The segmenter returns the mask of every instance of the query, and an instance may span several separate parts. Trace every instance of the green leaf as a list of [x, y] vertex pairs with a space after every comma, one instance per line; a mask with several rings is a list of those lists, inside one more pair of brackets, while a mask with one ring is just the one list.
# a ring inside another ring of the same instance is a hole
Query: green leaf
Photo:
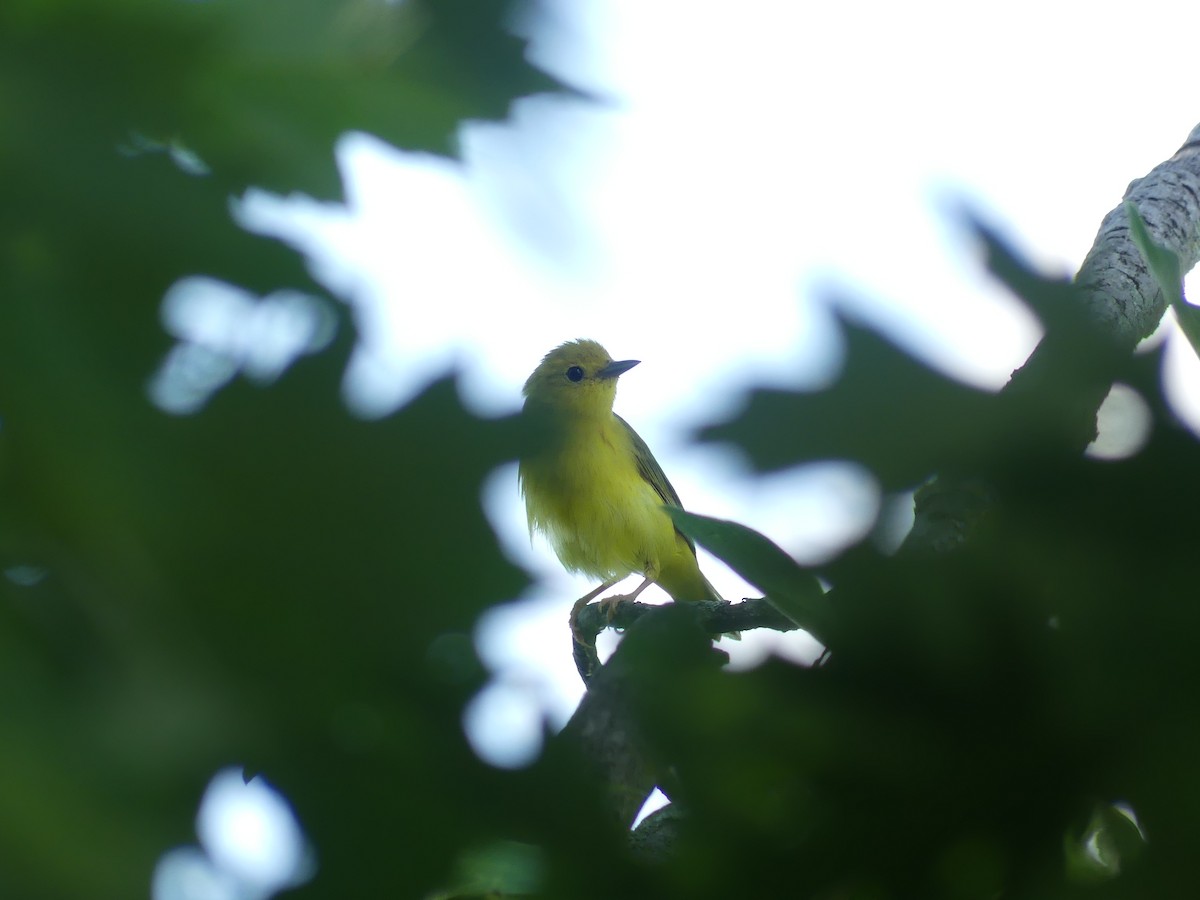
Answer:
[[1200, 308], [1189, 304], [1184, 297], [1182, 272], [1178, 257], [1173, 251], [1153, 241], [1136, 207], [1132, 202], [1126, 201], [1124, 205], [1130, 220], [1131, 238], [1142, 254], [1164, 294], [1169, 300], [1181, 329], [1195, 353], [1200, 357]]
[[846, 344], [844, 370], [836, 383], [824, 391], [806, 393], [769, 389], [755, 391], [742, 415], [732, 421], [703, 429], [702, 439], [733, 442], [745, 450], [759, 470], [777, 470], [800, 463], [830, 459], [850, 460], [868, 467], [888, 490], [910, 488], [938, 470], [961, 468], [977, 471], [984, 459], [1004, 448], [1008, 435], [1015, 433], [1004, 401], [997, 396], [963, 385], [926, 367], [878, 333], [844, 318], [840, 319]]
[[868, 467], [887, 491], [910, 489], [935, 474], [964, 473], [983, 475], [1018, 455], [1081, 450], [1094, 434], [1096, 408], [1110, 387], [1123, 357], [1112, 343], [1086, 321], [1081, 295], [1070, 283], [1038, 273], [985, 226], [975, 223], [993, 273], [1039, 316], [1047, 330], [1045, 341], [999, 395], [967, 386], [928, 367], [877, 330], [835, 311], [845, 342], [843, 370], [834, 385], [815, 393], [762, 388], [752, 393], [744, 410], [734, 419], [702, 429], [700, 439], [731, 442], [744, 450], [758, 470], [772, 471], [811, 461], [846, 460]]
[[830, 611], [823, 589], [815, 575], [798, 565], [785, 551], [762, 534], [735, 522], [697, 515], [674, 507], [664, 507], [679, 529], [714, 554], [750, 583], [763, 592], [769, 603], [799, 626], [821, 640], [828, 630]]
[[1035, 270], [995, 229], [969, 210], [965, 214], [968, 226], [983, 244], [986, 264], [989, 271], [1018, 297], [1040, 321], [1047, 331], [1091, 332], [1092, 328], [1077, 288], [1069, 279], [1048, 277]]
[[1131, 238], [1142, 254], [1167, 298], [1173, 303], [1183, 298], [1182, 275], [1177, 255], [1169, 249], [1158, 244], [1153, 241], [1135, 204], [1127, 200], [1123, 205], [1130, 220]]
[[202, 3], [167, 3], [139, 0], [97, 4], [88, 0], [9, 0], [0, 7], [0, 100], [7, 142], [0, 153], [25, 156], [36, 170], [65, 154], [87, 157], [131, 144], [187, 147], [226, 195], [254, 184], [281, 193], [300, 191], [322, 198], [338, 197], [340, 186], [333, 153], [336, 140], [347, 131], [366, 131], [403, 148], [455, 156], [457, 130], [464, 120], [503, 120], [518, 98], [567, 89], [526, 59], [527, 41], [508, 32], [512, 4], [503, 0], [415, 0], [401, 4], [370, 0], [214, 0]]

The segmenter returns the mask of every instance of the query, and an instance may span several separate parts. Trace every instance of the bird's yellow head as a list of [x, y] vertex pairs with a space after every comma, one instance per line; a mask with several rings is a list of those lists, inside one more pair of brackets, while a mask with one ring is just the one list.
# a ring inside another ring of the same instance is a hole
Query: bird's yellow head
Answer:
[[523, 389], [527, 409], [532, 405], [583, 415], [603, 415], [611, 412], [615, 395], [618, 376], [638, 364], [638, 360], [614, 361], [606, 350], [598, 343], [591, 340], [581, 339], [564, 343], [548, 353], [527, 380]]

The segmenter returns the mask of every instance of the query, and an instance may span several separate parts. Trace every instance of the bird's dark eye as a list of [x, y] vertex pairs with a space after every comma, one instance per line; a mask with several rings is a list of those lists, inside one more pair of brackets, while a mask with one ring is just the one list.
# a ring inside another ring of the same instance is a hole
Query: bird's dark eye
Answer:
[[571, 366], [566, 372], [566, 377], [572, 382], [580, 382], [584, 376], [584, 370], [579, 366]]

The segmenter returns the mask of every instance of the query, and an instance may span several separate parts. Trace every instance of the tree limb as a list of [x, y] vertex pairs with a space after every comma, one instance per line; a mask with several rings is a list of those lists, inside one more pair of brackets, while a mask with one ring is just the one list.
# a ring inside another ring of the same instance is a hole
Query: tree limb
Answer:
[[[674, 794], [670, 762], [657, 756], [644, 742], [633, 710], [637, 708], [637, 693], [654, 683], [663, 670], [677, 671], [680, 666], [720, 667], [728, 658], [713, 647], [700, 622], [709, 621], [717, 628], [746, 627], [768, 605], [758, 600], [736, 605], [713, 603], [704, 606], [751, 607], [738, 617], [720, 609], [693, 609], [703, 604], [670, 604], [655, 606], [623, 600], [613, 619], [628, 624], [631, 630], [611, 659], [588, 676], [588, 691], [563, 731], [555, 738], [554, 746], [560, 750], [572, 748], [590, 764], [590, 776], [604, 793], [615, 821], [627, 831], [656, 784], [670, 797]], [[590, 615], [581, 619], [590, 632], [593, 655], [595, 633], [609, 625], [605, 609], [589, 607]]]
[[[1105, 216], [1093, 245], [1076, 276], [1075, 283], [1085, 289], [1084, 301], [1091, 318], [1118, 342], [1131, 348], [1136, 342], [1154, 332], [1168, 304], [1144, 259], [1131, 240], [1129, 218], [1122, 202]], [[1180, 270], [1186, 274], [1200, 261], [1200, 125], [1195, 127], [1177, 153], [1129, 185], [1122, 200], [1134, 203], [1154, 242], [1175, 252], [1180, 261]]]
[[[1129, 185], [1121, 202], [1104, 217], [1095, 241], [1074, 280], [1086, 320], [1093, 324], [1114, 355], [1129, 355], [1138, 341], [1155, 331], [1168, 305], [1151, 269], [1132, 241], [1125, 201], [1134, 203], [1154, 242], [1175, 252], [1185, 273], [1200, 261], [1200, 125], [1195, 127], [1177, 153]], [[961, 545], [982, 519], [991, 503], [990, 490], [973, 477], [944, 473], [917, 491], [914, 526], [903, 548], [907, 551], [945, 551]], [[1054, 368], [1051, 358], [1057, 351], [1055, 335], [1048, 333], [1028, 360], [1015, 374], [1003, 391], [1036, 390], [1046, 371]], [[1095, 414], [1107, 391], [1107, 384], [1081, 391], [1078, 408], [1070, 414], [1081, 424], [1075, 431], [1076, 450], [1081, 453], [1095, 433]]]
[[[678, 604], [696, 618], [697, 625], [704, 631], [714, 636], [760, 628], [769, 628], [780, 632], [794, 630], [799, 627], [775, 608], [764, 597], [735, 603], [724, 601], [703, 601]], [[593, 677], [600, 667], [595, 642], [600, 632], [609, 627], [625, 630], [645, 616], [661, 614], [664, 606], [624, 600], [617, 603], [610, 618], [607, 607], [595, 603], [584, 608], [577, 619], [578, 636], [584, 639], [575, 641], [573, 655], [581, 679], [590, 687]]]

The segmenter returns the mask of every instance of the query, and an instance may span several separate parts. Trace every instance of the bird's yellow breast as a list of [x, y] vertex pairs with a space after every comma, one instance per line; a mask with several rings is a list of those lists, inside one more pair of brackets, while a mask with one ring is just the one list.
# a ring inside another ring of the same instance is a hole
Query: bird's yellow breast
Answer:
[[636, 458], [625, 430], [612, 415], [574, 423], [544, 450], [520, 461], [520, 487], [525, 495], [530, 528], [544, 533], [565, 567], [603, 580], [635, 573], [653, 574], [668, 566], [680, 549], [675, 529], [662, 508], [662, 499], [637, 469]]

